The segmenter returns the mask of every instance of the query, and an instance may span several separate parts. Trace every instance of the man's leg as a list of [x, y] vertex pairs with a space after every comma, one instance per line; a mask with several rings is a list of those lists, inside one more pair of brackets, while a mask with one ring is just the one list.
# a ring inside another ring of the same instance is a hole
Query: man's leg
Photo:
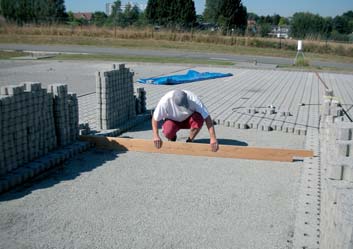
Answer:
[[171, 120], [167, 120], [163, 123], [162, 130], [162, 131], [166, 138], [171, 141], [176, 141], [176, 134], [180, 129], [180, 127], [179, 122], [178, 122]]
[[188, 142], [192, 142], [197, 135], [201, 129], [203, 125], [204, 121], [203, 117], [198, 112], [194, 112], [190, 118], [189, 117], [190, 132], [189, 137], [187, 141]]

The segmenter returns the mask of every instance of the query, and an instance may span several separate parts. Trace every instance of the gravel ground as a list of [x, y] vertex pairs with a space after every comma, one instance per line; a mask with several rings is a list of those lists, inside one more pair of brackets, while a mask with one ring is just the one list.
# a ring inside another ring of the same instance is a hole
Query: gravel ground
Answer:
[[[130, 152], [121, 154], [111, 151], [92, 150], [78, 156], [66, 164], [64, 168], [53, 173], [47, 177], [0, 196], [0, 248], [14, 249], [23, 248], [218, 248], [292, 248], [291, 239], [293, 234], [295, 217], [295, 208], [302, 162], [287, 163], [169, 155]], [[231, 133], [224, 127], [216, 127], [219, 139], [228, 133], [226, 143], [243, 145], [302, 148], [304, 137], [272, 132], [238, 131]], [[149, 124], [147, 123], [124, 135], [146, 138], [150, 136]], [[199, 136], [199, 142], [207, 142], [207, 131], [203, 129]]]

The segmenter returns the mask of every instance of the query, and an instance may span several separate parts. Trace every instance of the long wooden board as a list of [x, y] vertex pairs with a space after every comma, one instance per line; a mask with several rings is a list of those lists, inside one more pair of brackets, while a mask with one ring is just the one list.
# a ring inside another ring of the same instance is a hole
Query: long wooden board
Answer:
[[162, 148], [159, 149], [155, 148], [152, 140], [136, 139], [111, 137], [81, 136], [80, 140], [92, 142], [99, 148], [108, 149], [114, 149], [122, 151], [134, 151], [154, 153], [185, 155], [213, 157], [234, 158], [241, 159], [264, 160], [270, 161], [291, 162], [296, 158], [313, 157], [314, 155], [312, 151], [271, 148], [249, 147], [225, 145], [219, 145], [219, 150], [216, 152], [212, 152], [209, 144], [194, 143], [176, 142], [163, 141]]

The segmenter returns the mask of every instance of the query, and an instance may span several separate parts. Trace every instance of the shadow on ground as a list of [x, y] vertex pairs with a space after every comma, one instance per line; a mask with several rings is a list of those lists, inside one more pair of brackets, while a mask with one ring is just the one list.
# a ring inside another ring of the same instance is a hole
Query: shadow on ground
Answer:
[[[242, 146], [248, 146], [248, 143], [245, 142], [232, 139], [221, 139], [223, 138], [219, 139], [219, 138], [217, 139], [219, 144], [221, 145], [225, 145]], [[206, 143], [208, 144], [210, 142], [209, 139], [195, 139], [194, 142], [197, 143]]]
[[49, 188], [61, 182], [65, 181], [69, 181], [73, 180], [79, 176], [83, 173], [92, 171], [97, 168], [105, 164], [106, 162], [114, 160], [119, 157], [119, 154], [124, 153], [120, 151], [92, 149], [90, 151], [80, 154], [61, 165], [53, 169], [42, 174], [34, 179], [27, 182], [6, 193], [0, 195], [0, 202], [18, 199], [30, 194], [34, 191], [40, 189], [44, 189]]

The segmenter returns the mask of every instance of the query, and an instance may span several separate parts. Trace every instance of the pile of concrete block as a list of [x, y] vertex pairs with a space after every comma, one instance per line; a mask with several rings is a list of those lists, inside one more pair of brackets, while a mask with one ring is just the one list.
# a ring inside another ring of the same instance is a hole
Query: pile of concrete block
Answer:
[[52, 94], [53, 100], [53, 112], [54, 116], [57, 139], [58, 146], [64, 146], [72, 143], [77, 140], [79, 132], [79, 125], [78, 102], [77, 97], [75, 93], [68, 93], [68, 89], [66, 84], [53, 84], [48, 86], [48, 92]]
[[41, 87], [41, 83], [37, 82], [26, 82], [20, 85], [7, 86], [1, 87], [0, 104], [0, 176], [12, 171], [44, 155], [58, 147], [64, 146], [72, 143], [76, 141], [78, 137], [78, 104], [76, 94], [67, 94], [67, 86], [63, 84], [50, 85], [48, 90]]
[[[331, 121], [327, 120], [330, 123], [332, 123], [335, 118], [340, 117], [343, 115], [343, 111], [341, 106], [340, 103], [337, 98], [334, 97], [333, 92], [331, 89], [326, 89], [325, 92], [324, 100], [321, 112], [321, 117], [327, 119], [331, 119]], [[325, 122], [321, 122], [321, 124], [325, 124]]]
[[137, 93], [135, 97], [135, 108], [136, 114], [141, 114], [146, 112], [147, 111], [146, 104], [146, 92], [143, 87], [139, 87], [141, 88], [137, 88], [136, 91]]
[[353, 202], [353, 123], [345, 121], [341, 115], [338, 104], [331, 92], [330, 95], [326, 94], [324, 105], [322, 110], [320, 135], [321, 151], [321, 168], [322, 172], [321, 189], [320, 236], [320, 249], [349, 249], [353, 248], [353, 211], [352, 213]]
[[133, 77], [134, 73], [129, 70], [124, 64], [120, 64], [118, 69], [114, 64], [112, 70], [104, 72], [98, 72], [96, 75], [96, 91], [98, 104], [97, 113], [97, 117], [98, 129], [104, 130], [115, 129], [127, 121], [136, 117], [134, 92], [133, 83]]
[[1, 140], [0, 147], [0, 173], [4, 174], [17, 168], [22, 165], [27, 163], [36, 158], [47, 153], [56, 147], [57, 142], [56, 138], [52, 108], [52, 98], [47, 93], [46, 89], [42, 89], [40, 83], [34, 82], [27, 82], [22, 85], [10, 86], [5, 86], [1, 88], [0, 105], [0, 136]]

